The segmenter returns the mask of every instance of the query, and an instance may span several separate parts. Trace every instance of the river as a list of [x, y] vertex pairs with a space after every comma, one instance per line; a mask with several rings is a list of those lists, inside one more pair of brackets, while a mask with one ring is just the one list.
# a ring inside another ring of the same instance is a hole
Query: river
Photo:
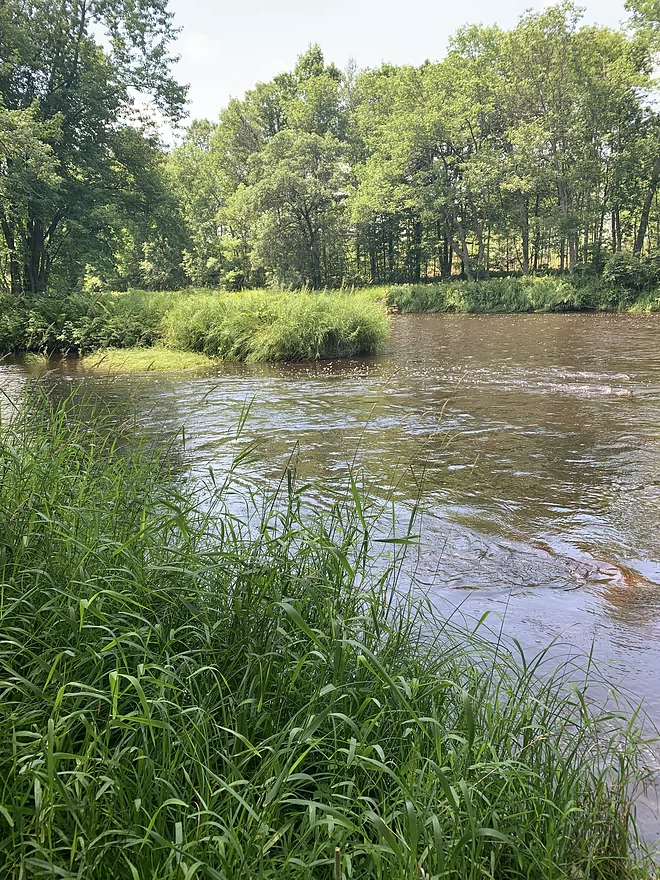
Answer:
[[[108, 378], [84, 376], [85, 387], [162, 435], [186, 427], [186, 449], [195, 470], [226, 467], [235, 444], [227, 442], [247, 402], [253, 403], [240, 443], [256, 442], [245, 480], [276, 480], [293, 455], [298, 476], [323, 490], [324, 481], [341, 482], [350, 464], [361, 470], [375, 494], [392, 494], [399, 511], [422, 499], [422, 541], [416, 561], [417, 582], [442, 606], [456, 607], [471, 617], [488, 610], [499, 612], [506, 632], [517, 637], [528, 650], [544, 647], [552, 638], [593, 653], [622, 693], [642, 702], [650, 718], [660, 726], [660, 316], [571, 315], [401, 316], [395, 318], [391, 343], [381, 357], [342, 362], [267, 366], [227, 365], [202, 373]], [[14, 396], [33, 366], [7, 361], [0, 363], [0, 387]], [[62, 361], [46, 373], [43, 380], [65, 388], [82, 376], [73, 362]]]

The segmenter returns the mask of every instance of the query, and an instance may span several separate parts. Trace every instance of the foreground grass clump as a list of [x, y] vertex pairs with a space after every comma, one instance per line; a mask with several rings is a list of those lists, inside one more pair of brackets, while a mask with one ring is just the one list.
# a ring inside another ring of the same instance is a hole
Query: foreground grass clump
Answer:
[[457, 280], [439, 283], [394, 286], [388, 289], [387, 302], [403, 313], [440, 313], [444, 312], [467, 313], [565, 312], [586, 310], [593, 311], [660, 311], [660, 299], [658, 291], [630, 289], [598, 279], [576, 281], [554, 276], [542, 277], [514, 277], [470, 282]]
[[229, 485], [183, 483], [171, 467], [172, 454], [113, 432], [111, 423], [88, 424], [74, 400], [59, 406], [33, 405], [2, 431], [0, 446], [0, 876], [170, 880], [185, 878], [479, 878], [637, 878], [649, 876], [636, 847], [629, 786], [640, 773], [635, 733], [610, 715], [599, 717], [571, 685], [583, 675], [567, 665], [551, 674], [541, 658], [527, 664], [474, 635], [432, 620], [429, 609], [395, 593], [396, 571], [372, 567], [368, 514], [355, 489], [311, 521], [301, 516], [301, 497], [290, 479], [278, 496], [248, 503], [244, 520], [227, 511]]
[[200, 293], [183, 297], [167, 314], [164, 321], [166, 343], [175, 349], [203, 352], [210, 356], [227, 360], [268, 361], [306, 361], [347, 357], [374, 353], [390, 333], [386, 308], [367, 292], [299, 292], [244, 291], [236, 293]]
[[186, 352], [169, 349], [161, 346], [149, 348], [107, 349], [80, 358], [79, 365], [86, 372], [103, 373], [125, 373], [164, 372], [207, 368], [213, 365], [213, 361], [207, 356], [194, 352]]

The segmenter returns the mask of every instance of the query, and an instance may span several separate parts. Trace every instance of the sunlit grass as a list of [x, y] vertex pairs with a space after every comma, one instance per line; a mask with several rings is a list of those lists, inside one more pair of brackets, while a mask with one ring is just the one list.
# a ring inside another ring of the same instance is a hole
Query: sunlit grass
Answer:
[[[345, 493], [328, 489], [328, 511], [302, 516], [305, 497], [290, 475], [276, 495], [244, 498], [245, 516], [230, 514], [231, 473], [201, 483], [182, 479], [180, 449], [150, 445], [114, 428], [112, 417], [92, 425], [74, 400], [53, 406], [30, 391], [31, 405], [2, 430], [0, 448], [0, 876], [151, 880], [278, 878], [417, 880], [424, 878], [623, 880], [651, 875], [637, 847], [630, 792], [643, 773], [634, 722], [591, 706], [583, 693], [594, 671], [588, 663], [560, 663], [546, 654], [524, 659], [513, 645], [494, 642], [437, 617], [431, 604], [397, 592], [398, 560], [413, 539], [408, 531], [373, 545], [373, 519], [378, 512], [351, 480]], [[373, 563], [377, 547], [391, 549], [391, 568]]]
[[159, 346], [148, 348], [106, 349], [85, 356], [78, 361], [79, 368], [87, 372], [100, 373], [125, 373], [168, 372], [208, 368], [213, 366], [214, 361], [202, 353], [175, 350]]
[[384, 303], [369, 292], [245, 291], [233, 293], [207, 292], [191, 293], [179, 299], [176, 304], [164, 317], [164, 340], [170, 347], [190, 351], [201, 351], [211, 356], [227, 360], [244, 360], [256, 362], [309, 361], [373, 354], [389, 336], [389, 321]]

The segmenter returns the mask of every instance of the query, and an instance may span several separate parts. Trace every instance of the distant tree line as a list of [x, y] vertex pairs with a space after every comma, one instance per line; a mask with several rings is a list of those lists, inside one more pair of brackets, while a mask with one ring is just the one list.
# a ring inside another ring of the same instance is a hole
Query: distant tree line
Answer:
[[[194, 120], [176, 149], [165, 150], [135, 96], [150, 96], [161, 115], [180, 120], [186, 93], [170, 78], [167, 48], [174, 34], [164, 0], [65, 0], [55, 7], [45, 0], [4, 0], [0, 8], [0, 274], [4, 288], [19, 296], [59, 285], [177, 287], [187, 284], [233, 288], [278, 284], [314, 287], [409, 282], [458, 276], [474, 280], [501, 274], [598, 274], [612, 260], [653, 259], [660, 251], [660, 117], [653, 75], [659, 45], [660, 2], [636, 0], [625, 30], [583, 25], [579, 9], [569, 2], [523, 16], [513, 30], [471, 25], [457, 32], [443, 61], [410, 66], [339, 71], [315, 45], [300, 57], [294, 70], [259, 84], [221, 112], [217, 122]], [[94, 38], [100, 26], [109, 36], [107, 49]]]

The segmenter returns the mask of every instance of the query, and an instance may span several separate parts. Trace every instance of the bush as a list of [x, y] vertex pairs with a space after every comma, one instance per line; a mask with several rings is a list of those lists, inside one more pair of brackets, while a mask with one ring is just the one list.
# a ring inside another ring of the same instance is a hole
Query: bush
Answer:
[[[640, 879], [651, 874], [636, 841], [630, 798], [642, 770], [633, 726], [609, 711], [601, 716], [584, 696], [585, 673], [568, 663], [551, 672], [549, 656], [519, 662], [500, 640], [493, 643], [434, 618], [430, 606], [396, 593], [397, 571], [372, 564], [370, 506], [351, 483], [345, 496], [329, 493], [330, 510], [302, 519], [303, 498], [290, 482], [280, 497], [254, 500], [244, 521], [231, 516], [220, 485], [183, 484], [169, 464], [177, 455], [118, 434], [113, 420], [93, 425], [75, 403], [38, 407], [26, 412], [0, 435], [0, 693], [0, 874], [6, 878], [53, 876], [103, 880], [255, 877], [309, 880], [334, 876], [397, 880], [425, 877], [573, 880], [577, 877]], [[403, 534], [391, 548], [402, 553], [409, 538]]]
[[603, 281], [623, 294], [627, 303], [635, 298], [633, 294], [649, 290], [660, 283], [660, 262], [656, 259], [645, 258], [625, 252], [613, 253], [606, 262], [603, 273]]

